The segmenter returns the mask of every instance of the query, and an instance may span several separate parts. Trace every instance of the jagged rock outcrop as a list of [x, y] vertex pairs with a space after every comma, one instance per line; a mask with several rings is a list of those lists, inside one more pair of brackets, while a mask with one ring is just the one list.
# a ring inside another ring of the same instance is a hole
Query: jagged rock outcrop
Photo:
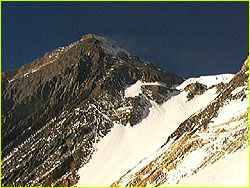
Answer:
[[190, 84], [184, 88], [184, 91], [188, 92], [187, 98], [190, 100], [193, 98], [194, 98], [195, 95], [200, 95], [206, 91], [207, 87], [205, 85], [201, 84], [198, 82]]
[[[1, 87], [2, 117], [1, 121], [2, 125], [1, 139], [2, 147], [1, 153], [2, 157], [2, 186], [73, 186], [77, 181], [76, 173], [79, 167], [87, 163], [94, 151], [94, 144], [107, 134], [116, 122], [126, 125], [134, 126], [144, 118], [150, 106], [149, 99], [161, 103], [167, 100], [173, 92], [172, 86], [180, 84], [184, 80], [179, 76], [160, 69], [149, 63], [144, 61], [113, 45], [104, 38], [90, 34], [85, 36], [80, 40], [65, 47], [61, 47], [26, 65], [17, 70], [9, 71], [2, 73]], [[162, 86], [142, 88], [144, 94], [134, 98], [124, 97], [124, 90], [138, 80], [149, 82], [161, 82]]]

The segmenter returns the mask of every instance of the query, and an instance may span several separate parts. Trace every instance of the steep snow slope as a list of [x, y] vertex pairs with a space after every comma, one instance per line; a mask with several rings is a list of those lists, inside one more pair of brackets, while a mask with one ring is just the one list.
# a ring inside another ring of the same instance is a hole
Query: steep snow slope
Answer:
[[[221, 110], [218, 113], [218, 117], [212, 119], [208, 126], [209, 127], [208, 131], [200, 132], [194, 135], [190, 140], [195, 139], [195, 137], [203, 139], [204, 146], [198, 148], [194, 151], [187, 154], [177, 167], [168, 174], [169, 180], [161, 186], [175, 186], [181, 182], [184, 176], [186, 178], [191, 177], [191, 180], [184, 181], [178, 186], [234, 186], [241, 185], [248, 186], [249, 176], [248, 154], [248, 145], [244, 144], [242, 145], [243, 150], [238, 152], [240, 154], [230, 154], [234, 152], [233, 146], [231, 152], [227, 151], [227, 147], [225, 143], [227, 142], [231, 144], [241, 145], [242, 135], [247, 130], [248, 123], [247, 119], [248, 111], [248, 102], [249, 98], [248, 97], [244, 100], [232, 101]], [[193, 178], [191, 174], [195, 174], [195, 171], [198, 171], [199, 177], [204, 180], [191, 183]], [[239, 175], [235, 176], [240, 169], [245, 175], [241, 175], [241, 179], [238, 179]], [[206, 163], [208, 157], [210, 161]], [[210, 165], [214, 163], [216, 165]], [[234, 169], [234, 172], [230, 171]], [[186, 185], [187, 182], [190, 185]], [[236, 146], [235, 150], [237, 150]]]
[[[219, 84], [215, 87], [210, 88], [217, 88], [219, 95], [203, 109], [195, 113], [184, 121], [178, 127], [168, 138], [167, 142], [155, 153], [154, 157], [144, 160], [138, 165], [133, 168], [111, 185], [114, 186], [123, 186], [141, 187], [146, 186], [153, 187], [164, 186], [162, 187], [185, 186], [249, 186], [249, 168], [248, 164], [249, 132], [249, 122], [248, 118], [249, 104], [248, 58], [240, 72], [236, 74], [228, 84]], [[237, 173], [241, 171], [241, 178]]]
[[[155, 157], [155, 153], [167, 139], [170, 134], [176, 130], [180, 123], [181, 123], [194, 113], [207, 106], [218, 94], [216, 93], [217, 89], [216, 88], [212, 88], [199, 95], [195, 96], [192, 100], [188, 101], [187, 92], [183, 91], [179, 95], [171, 97], [170, 99], [161, 105], [158, 105], [152, 101], [149, 115], [140, 123], [133, 127], [116, 124], [109, 134], [98, 143], [97, 150], [93, 155], [89, 163], [79, 170], [80, 179], [77, 186], [109, 186], [148, 156], [147, 161], [151, 160]], [[144, 84], [139, 81], [137, 83], [128, 88], [125, 92], [125, 97], [132, 97], [137, 96], [140, 92], [140, 87]], [[154, 83], [143, 83], [152, 85]], [[211, 76], [206, 78], [210, 80]], [[207, 79], [203, 78], [204, 82]], [[146, 162], [144, 161], [140, 166]]]
[[204, 186], [211, 187], [215, 186], [222, 187], [248, 187], [249, 183], [249, 149], [248, 147], [246, 148], [228, 156], [218, 161], [213, 165], [209, 166], [196, 174], [195, 175], [183, 180], [178, 185], [178, 187], [184, 187], [182, 186], [191, 187], [206, 187]]

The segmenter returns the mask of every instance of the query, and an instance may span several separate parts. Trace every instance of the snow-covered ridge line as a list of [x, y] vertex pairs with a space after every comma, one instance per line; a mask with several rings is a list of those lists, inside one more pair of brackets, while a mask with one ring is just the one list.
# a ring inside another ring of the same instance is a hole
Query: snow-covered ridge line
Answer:
[[132, 85], [127, 88], [126, 87], [125, 94], [125, 98], [131, 97], [135, 97], [140, 95], [138, 94], [142, 94], [141, 86], [148, 85], [159, 85], [157, 86], [161, 85], [160, 83], [156, 82], [144, 82], [139, 80], [134, 84]]
[[189, 78], [186, 80], [180, 85], [175, 88], [180, 90], [183, 89], [187, 86], [187, 85], [198, 82], [207, 86], [208, 87], [212, 87], [210, 86], [216, 85], [222, 82], [225, 83], [229, 83], [231, 80], [235, 75], [236, 74], [218, 74], [220, 75], [215, 75], [201, 76], [197, 78]]
[[29, 71], [18, 77], [14, 78], [13, 78], [10, 80], [8, 80], [8, 83], [10, 83], [18, 79], [25, 77], [29, 77], [29, 75], [39, 70], [40, 69], [31, 69], [31, 71]]
[[[198, 82], [207, 86], [208, 87], [212, 87], [210, 86], [216, 85], [222, 82], [225, 83], [229, 83], [231, 80], [235, 75], [236, 74], [221, 74], [219, 75], [215, 75], [203, 76], [196, 78], [190, 78], [184, 81], [183, 83], [176, 87], [176, 89], [180, 90], [184, 89], [187, 85]], [[141, 86], [148, 85], [161, 85], [159, 82], [155, 82], [151, 83], [144, 82], [140, 80], [139, 79], [136, 83], [126, 88], [125, 93], [125, 97], [135, 97], [142, 93]]]

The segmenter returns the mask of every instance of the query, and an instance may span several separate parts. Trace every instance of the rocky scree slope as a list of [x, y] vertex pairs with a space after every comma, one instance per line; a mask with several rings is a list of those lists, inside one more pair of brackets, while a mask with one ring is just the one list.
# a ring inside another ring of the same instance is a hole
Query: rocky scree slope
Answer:
[[[173, 87], [183, 82], [181, 77], [156, 67], [149, 63], [138, 58], [110, 43], [104, 38], [91, 34], [85, 36], [80, 40], [65, 47], [61, 47], [26, 65], [17, 70], [9, 71], [2, 73], [1, 87], [2, 91], [1, 95], [2, 109], [1, 153], [2, 157], [1, 172], [2, 186], [73, 186], [77, 181], [78, 177], [76, 173], [79, 168], [88, 162], [94, 151], [94, 145], [109, 132], [115, 123], [133, 126], [147, 116], [150, 105], [149, 99], [161, 104], [179, 91]], [[124, 97], [124, 90], [129, 86], [139, 81], [157, 84], [143, 86], [143, 92], [135, 97]]]

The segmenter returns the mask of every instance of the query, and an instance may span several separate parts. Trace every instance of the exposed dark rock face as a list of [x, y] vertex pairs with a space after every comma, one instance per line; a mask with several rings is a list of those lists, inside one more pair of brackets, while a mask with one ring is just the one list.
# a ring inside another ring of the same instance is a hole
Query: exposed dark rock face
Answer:
[[184, 91], [188, 92], [187, 98], [190, 100], [194, 98], [195, 95], [200, 95], [204, 93], [206, 91], [207, 87], [204, 85], [198, 82], [190, 84], [184, 88]]
[[158, 102], [156, 103], [161, 104], [163, 103], [167, 100], [172, 96], [176, 95], [180, 93], [180, 91], [174, 88], [169, 88], [165, 86], [157, 85], [144, 85], [146, 86], [142, 86], [142, 93], [147, 96], [147, 98], [151, 99], [153, 101]]
[[[77, 181], [76, 173], [80, 166], [88, 162], [94, 150], [94, 144], [107, 134], [115, 122], [126, 124], [135, 125], [147, 116], [150, 106], [149, 99], [154, 100], [158, 103], [164, 103], [175, 91], [171, 87], [184, 81], [181, 77], [158, 68], [149, 63], [144, 61], [109, 43], [103, 38], [93, 35], [88, 35], [66, 47], [61, 47], [26, 65], [17, 70], [9, 71], [2, 73], [1, 87], [2, 117], [1, 121], [2, 125], [1, 139], [2, 145], [2, 186], [73, 186]], [[164, 86], [151, 87], [146, 85], [143, 89], [143, 94], [135, 98], [124, 98], [124, 91], [127, 86], [134, 84], [138, 80], [149, 82], [161, 82]]]

